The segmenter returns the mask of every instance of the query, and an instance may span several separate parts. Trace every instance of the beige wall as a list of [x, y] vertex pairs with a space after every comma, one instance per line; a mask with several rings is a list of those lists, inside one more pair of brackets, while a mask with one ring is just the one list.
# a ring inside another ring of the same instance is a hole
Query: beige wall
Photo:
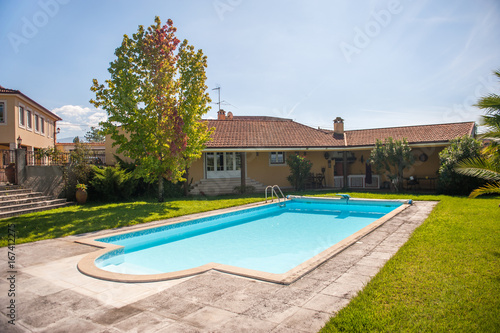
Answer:
[[[269, 162], [269, 152], [264, 152], [246, 152], [247, 170], [247, 177], [251, 178], [265, 185], [278, 185], [283, 188], [292, 187], [286, 178], [290, 172], [288, 165], [271, 165]], [[439, 167], [439, 152], [445, 147], [424, 147], [422, 148], [413, 148], [413, 153], [417, 162], [410, 169], [405, 171], [404, 176], [407, 177], [412, 176], [422, 178], [436, 178]], [[334, 179], [335, 161], [332, 159], [328, 168], [328, 160], [324, 158], [325, 151], [311, 151], [303, 150], [297, 152], [311, 161], [313, 165], [311, 172], [315, 174], [322, 172], [321, 168], [325, 168], [326, 186], [333, 187]], [[366, 172], [366, 164], [372, 150], [370, 149], [352, 151], [356, 159], [353, 163], [347, 163], [347, 175], [364, 175]], [[189, 171], [189, 182], [192, 178], [194, 184], [204, 178], [204, 156], [194, 162]], [[109, 135], [106, 138], [106, 160], [108, 164], [114, 164], [115, 160], [112, 154], [116, 154], [116, 147], [111, 147], [111, 141]], [[419, 158], [424, 152], [428, 157], [426, 161], [421, 161]], [[381, 183], [387, 180], [385, 176], [381, 176]], [[297, 153], [294, 151], [287, 151], [286, 155]], [[378, 174], [376, 170], [372, 167], [372, 174]], [[124, 159], [130, 161], [131, 160], [120, 155]], [[347, 152], [348, 158], [352, 152]]]
[[[56, 118], [47, 113], [36, 105], [29, 101], [16, 95], [6, 94], [0, 96], [0, 101], [6, 102], [6, 123], [0, 125], [0, 144], [7, 145], [11, 148], [17, 147], [17, 138], [20, 136], [22, 140], [22, 146], [28, 148], [28, 150], [39, 148], [46, 148], [54, 146], [54, 132], [56, 125]], [[19, 125], [19, 107], [24, 107], [25, 113], [25, 127]], [[31, 128], [28, 127], [27, 110], [31, 111]], [[39, 131], [36, 131], [35, 119], [35, 115], [39, 115]], [[44, 121], [44, 132], [41, 131], [41, 121], [42, 117]]]
[[105, 140], [105, 156], [106, 164], [109, 165], [114, 165], [116, 164], [116, 160], [114, 156], [115, 155], [119, 156], [122, 160], [129, 163], [133, 161], [132, 160], [131, 158], [127, 157], [121, 153], [117, 155], [117, 150], [118, 146], [112, 146], [113, 140], [112, 140], [110, 135], [106, 135]]

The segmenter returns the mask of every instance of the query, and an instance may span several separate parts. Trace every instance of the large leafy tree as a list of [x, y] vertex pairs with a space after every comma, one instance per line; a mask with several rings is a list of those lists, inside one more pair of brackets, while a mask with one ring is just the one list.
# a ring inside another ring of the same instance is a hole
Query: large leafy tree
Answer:
[[387, 176], [391, 181], [398, 193], [402, 188], [403, 184], [403, 174], [404, 170], [410, 167], [414, 163], [415, 159], [410, 147], [406, 139], [398, 140], [394, 140], [391, 136], [383, 141], [377, 139], [375, 146], [370, 155], [369, 162], [374, 165], [374, 166], [379, 173], [383, 169]]
[[[481, 109], [485, 110], [486, 114], [482, 116], [482, 124], [488, 129], [485, 133], [479, 136], [487, 142], [479, 157], [466, 159], [457, 164], [455, 169], [458, 173], [469, 176], [480, 178], [486, 180], [487, 184], [474, 190], [470, 193], [470, 197], [473, 198], [483, 194], [494, 193], [500, 193], [500, 95], [496, 94], [491, 94], [479, 99], [478, 103], [475, 105]], [[493, 73], [500, 79], [500, 69]]]
[[205, 69], [208, 61], [200, 49], [196, 51], [185, 39], [182, 43], [175, 35], [176, 29], [170, 19], [162, 26], [160, 19], [156, 16], [155, 23], [145, 30], [142, 25], [131, 38], [125, 35], [121, 45], [115, 50], [116, 59], [111, 64], [108, 70], [112, 77], [103, 84], [99, 84], [94, 78], [91, 90], [95, 92], [96, 98], [90, 102], [108, 112], [108, 119], [101, 124], [104, 133], [110, 134], [118, 153], [124, 153], [137, 162], [136, 172], [150, 182], [158, 181], [158, 200], [163, 202], [163, 178], [173, 182], [186, 180], [183, 176], [194, 160], [200, 158], [205, 144], [210, 139], [210, 131], [201, 117], [208, 112], [210, 100], [207, 90]]

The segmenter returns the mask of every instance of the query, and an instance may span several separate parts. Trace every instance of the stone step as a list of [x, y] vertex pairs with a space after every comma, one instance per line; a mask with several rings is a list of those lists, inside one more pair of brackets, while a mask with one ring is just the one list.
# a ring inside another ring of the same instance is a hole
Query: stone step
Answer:
[[25, 214], [42, 211], [65, 207], [70, 206], [75, 204], [71, 202], [65, 202], [63, 203], [57, 204], [40, 207], [35, 208], [31, 208], [21, 209], [14, 211], [0, 212], [0, 219], [11, 217], [19, 215]]
[[51, 196], [46, 196], [39, 192], [34, 192], [21, 186], [0, 186], [0, 219], [18, 215], [68, 206], [74, 203], [69, 203], [64, 199], [57, 199]]
[[11, 190], [15, 190], [21, 189], [25, 188], [21, 185], [0, 185], [0, 191]]
[[53, 199], [49, 200], [42, 200], [34, 202], [29, 203], [15, 204], [7, 206], [4, 206], [0, 207], [0, 212], [5, 212], [21, 210], [26, 209], [32, 209], [40, 207], [44, 207], [53, 205], [57, 205], [62, 203], [66, 203], [66, 199]]
[[47, 200], [52, 200], [56, 198], [52, 197], [49, 197], [34, 193], [33, 194], [35, 195], [18, 198], [20, 197], [16, 196], [12, 196], [12, 199], [9, 195], [10, 200], [0, 200], [0, 209], [5, 206], [10, 206], [14, 205], [30, 203], [42, 201]]
[[[234, 188], [241, 185], [241, 178], [220, 178], [218, 179], [203, 179], [196, 183], [193, 188], [190, 192], [190, 194], [195, 195], [203, 194], [208, 195], [213, 195], [234, 193]], [[263, 184], [250, 178], [246, 178], [246, 186], [253, 186], [256, 192], [264, 191], [265, 187]]]
[[5, 202], [3, 201], [21, 200], [26, 199], [43, 196], [44, 195], [40, 192], [27, 192], [29, 193], [12, 194], [4, 195], [0, 195], [0, 203]]
[[0, 198], [3, 198], [7, 196], [14, 195], [30, 193], [32, 193], [33, 192], [29, 189], [25, 189], [20, 188], [16, 189], [10, 189], [0, 190]]

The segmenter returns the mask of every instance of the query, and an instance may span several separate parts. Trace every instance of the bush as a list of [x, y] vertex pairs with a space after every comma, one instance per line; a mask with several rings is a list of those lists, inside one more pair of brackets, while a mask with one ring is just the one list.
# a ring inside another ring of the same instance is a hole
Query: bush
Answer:
[[439, 153], [440, 161], [441, 165], [439, 169], [439, 176], [437, 189], [439, 193], [451, 195], [468, 195], [470, 192], [484, 184], [483, 180], [469, 176], [458, 174], [455, 170], [455, 166], [460, 162], [466, 159], [477, 158], [480, 156], [481, 146], [481, 142], [469, 136], [466, 136], [452, 140], [450, 146]]
[[115, 201], [128, 198], [135, 192], [137, 181], [131, 173], [118, 167], [110, 167], [100, 168], [93, 165], [93, 177], [90, 183], [91, 187], [92, 199], [96, 199], [106, 201]]
[[291, 185], [297, 190], [301, 190], [305, 189], [305, 184], [310, 172], [312, 167], [312, 163], [307, 159], [296, 154], [297, 155], [288, 155], [287, 161], [291, 174], [287, 178]]

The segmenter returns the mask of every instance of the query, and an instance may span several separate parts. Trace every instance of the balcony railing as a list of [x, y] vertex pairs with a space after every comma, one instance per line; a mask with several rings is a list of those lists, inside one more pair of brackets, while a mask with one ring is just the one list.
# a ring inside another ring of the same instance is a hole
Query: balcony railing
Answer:
[[[43, 166], [66, 165], [72, 162], [73, 158], [70, 152], [57, 152], [48, 154], [43, 152], [37, 151], [27, 151], [26, 154], [27, 166]], [[90, 152], [85, 158], [88, 164], [101, 165], [106, 165], [105, 152]]]

